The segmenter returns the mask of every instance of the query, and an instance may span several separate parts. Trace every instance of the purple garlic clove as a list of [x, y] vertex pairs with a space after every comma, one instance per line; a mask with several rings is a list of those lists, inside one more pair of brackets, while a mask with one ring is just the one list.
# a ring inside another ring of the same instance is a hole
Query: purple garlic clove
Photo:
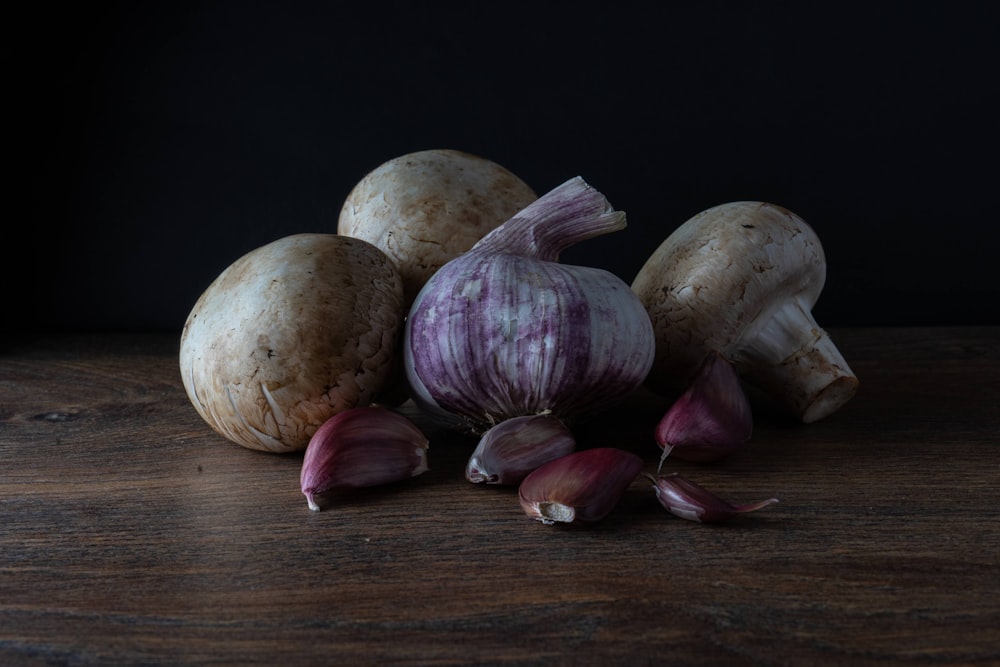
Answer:
[[369, 487], [399, 481], [419, 475], [428, 470], [427, 461], [428, 440], [416, 425], [404, 416], [387, 408], [373, 405], [345, 410], [335, 415], [321, 425], [309, 441], [304, 455], [300, 478], [302, 491], [311, 510], [320, 511], [316, 496], [332, 491]]
[[468, 461], [465, 478], [470, 482], [503, 485], [517, 485], [531, 472], [545, 463], [573, 452], [576, 445], [572, 432], [557, 418], [549, 415], [530, 415], [510, 418], [490, 428], [482, 437]]
[[673, 514], [681, 518], [701, 523], [717, 523], [726, 521], [739, 514], [754, 511], [778, 502], [778, 498], [770, 498], [755, 503], [734, 505], [720, 498], [703, 487], [675, 473], [655, 477], [646, 475], [653, 483], [657, 498], [662, 506]]
[[658, 424], [655, 431], [656, 441], [663, 450], [662, 460], [669, 456], [691, 462], [710, 462], [719, 460], [742, 448], [749, 439], [752, 431], [752, 417], [750, 405], [734, 365], [713, 351], [704, 360], [690, 386], [673, 404]]
[[612, 511], [640, 471], [644, 462], [638, 455], [616, 448], [595, 448], [575, 452], [546, 463], [526, 476], [519, 486], [519, 501], [525, 513], [545, 524], [599, 521]]

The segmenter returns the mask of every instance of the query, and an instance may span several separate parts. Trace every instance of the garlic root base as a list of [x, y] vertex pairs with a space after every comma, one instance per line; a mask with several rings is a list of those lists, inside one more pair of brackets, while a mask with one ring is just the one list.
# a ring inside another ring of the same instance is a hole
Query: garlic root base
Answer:
[[544, 524], [551, 525], [557, 522], [566, 523], [572, 523], [575, 517], [575, 511], [573, 507], [563, 504], [555, 502], [540, 502], [537, 508], [538, 514], [537, 518]]

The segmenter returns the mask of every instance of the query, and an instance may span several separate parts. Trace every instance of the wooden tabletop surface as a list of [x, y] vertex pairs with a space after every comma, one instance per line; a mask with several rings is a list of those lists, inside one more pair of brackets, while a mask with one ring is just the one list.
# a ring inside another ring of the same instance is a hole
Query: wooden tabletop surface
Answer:
[[[178, 335], [39, 336], [5, 340], [0, 351], [0, 665], [102, 665], [116, 664], [423, 665], [973, 665], [1000, 664], [1000, 328], [847, 329], [830, 332], [862, 382], [858, 396], [834, 416], [811, 425], [794, 424], [764, 405], [755, 408], [755, 431], [747, 449], [722, 463], [668, 465], [734, 502], [777, 496], [781, 502], [723, 525], [701, 525], [673, 517], [657, 504], [648, 481], [639, 477], [610, 516], [592, 526], [546, 526], [523, 515], [514, 490], [473, 485], [463, 479], [473, 440], [429, 428], [431, 471], [403, 483], [374, 490], [315, 513], [299, 492], [300, 456], [253, 452], [222, 439], [201, 420], [184, 394], [177, 366]], [[654, 472], [659, 455], [651, 430], [667, 405], [646, 393], [579, 429], [580, 448], [605, 444], [637, 452]]]

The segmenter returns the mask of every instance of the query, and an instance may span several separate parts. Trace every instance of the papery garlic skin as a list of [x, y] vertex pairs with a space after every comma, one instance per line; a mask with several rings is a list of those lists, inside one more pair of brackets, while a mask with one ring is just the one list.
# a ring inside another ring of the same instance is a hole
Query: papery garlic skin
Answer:
[[646, 475], [653, 483], [653, 489], [660, 504], [671, 513], [680, 518], [701, 523], [722, 523], [740, 514], [754, 511], [778, 502], [778, 498], [770, 498], [754, 503], [735, 505], [726, 501], [694, 482], [676, 473], [657, 476]]
[[663, 450], [663, 460], [668, 456], [691, 462], [712, 462], [720, 460], [742, 448], [751, 436], [753, 424], [751, 407], [734, 366], [714, 351], [707, 355], [690, 386], [671, 406], [657, 425], [655, 432], [656, 441]]
[[577, 177], [560, 186], [490, 233], [468, 252], [443, 266], [417, 295], [406, 322], [404, 338], [404, 365], [414, 401], [432, 413], [448, 417], [454, 426], [478, 434], [511, 417], [548, 413], [569, 422], [623, 399], [643, 382], [652, 364], [655, 348], [649, 314], [625, 282], [603, 269], [558, 264], [559, 252], [573, 243], [624, 227], [624, 214], [613, 210], [603, 196]]
[[576, 446], [576, 441], [571, 431], [558, 419], [549, 415], [526, 415], [508, 419], [489, 429], [481, 438], [467, 463], [466, 478], [469, 482], [503, 485], [519, 484], [526, 475], [545, 463], [573, 452]]
[[322, 424], [311, 439], [304, 454], [299, 483], [310, 509], [317, 511], [321, 509], [316, 497], [332, 491], [362, 488], [391, 483], [420, 475], [428, 470], [427, 457], [429, 442], [421, 430], [408, 418], [381, 406], [367, 406], [341, 412]]
[[594, 448], [575, 452], [544, 464], [526, 476], [519, 486], [518, 494], [521, 507], [527, 515], [549, 525], [556, 523], [593, 523], [601, 520], [611, 512], [639, 473], [643, 465], [642, 459], [633, 453], [615, 448]]

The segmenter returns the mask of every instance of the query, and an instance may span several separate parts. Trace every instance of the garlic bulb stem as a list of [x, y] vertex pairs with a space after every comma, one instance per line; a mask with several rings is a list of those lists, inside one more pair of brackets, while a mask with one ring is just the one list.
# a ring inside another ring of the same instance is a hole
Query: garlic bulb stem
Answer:
[[495, 229], [480, 240], [473, 249], [478, 251], [511, 253], [546, 261], [557, 262], [561, 251], [582, 241], [612, 232], [619, 231], [626, 227], [626, 216], [624, 212], [615, 210], [603, 195], [578, 176], [557, 187], [516, 214], [499, 228]]

